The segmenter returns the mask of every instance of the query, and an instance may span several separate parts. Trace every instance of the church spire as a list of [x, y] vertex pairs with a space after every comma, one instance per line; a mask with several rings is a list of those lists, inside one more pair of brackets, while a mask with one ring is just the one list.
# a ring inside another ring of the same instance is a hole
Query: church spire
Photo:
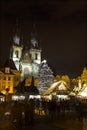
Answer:
[[16, 45], [20, 45], [21, 39], [20, 34], [19, 21], [20, 20], [16, 19], [16, 22], [13, 34], [13, 43]]
[[33, 28], [31, 34], [31, 47], [34, 48], [38, 48], [39, 47], [39, 43], [38, 36], [36, 30], [36, 26], [37, 25], [33, 24]]

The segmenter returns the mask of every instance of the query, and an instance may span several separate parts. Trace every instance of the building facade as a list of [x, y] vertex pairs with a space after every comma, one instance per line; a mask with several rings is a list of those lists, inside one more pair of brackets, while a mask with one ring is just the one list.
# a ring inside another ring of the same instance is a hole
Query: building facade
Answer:
[[41, 48], [39, 47], [39, 43], [37, 39], [35, 34], [33, 34], [31, 35], [30, 44], [30, 49], [27, 45], [27, 47], [24, 46], [22, 41], [21, 40], [20, 36], [17, 34], [13, 36], [12, 42], [10, 50], [10, 59], [12, 59], [15, 65], [17, 70], [20, 71], [21, 71], [21, 81], [22, 81], [27, 78], [27, 77], [32, 76], [35, 78], [39, 77], [38, 76], [39, 71], [41, 62]]
[[0, 92], [2, 92], [4, 94], [8, 93], [7, 92], [11, 94], [13, 94], [15, 90], [14, 87], [18, 85], [21, 79], [21, 75], [20, 71], [14, 70], [13, 71], [10, 67], [6, 67], [0, 70]]

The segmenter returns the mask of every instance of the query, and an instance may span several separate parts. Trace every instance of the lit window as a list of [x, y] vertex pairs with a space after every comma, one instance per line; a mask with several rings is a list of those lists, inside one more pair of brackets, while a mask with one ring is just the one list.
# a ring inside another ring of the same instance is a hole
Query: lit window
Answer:
[[4, 80], [6, 80], [6, 77], [4, 77]]
[[11, 80], [10, 76], [9, 78], [8, 76], [8, 80]]

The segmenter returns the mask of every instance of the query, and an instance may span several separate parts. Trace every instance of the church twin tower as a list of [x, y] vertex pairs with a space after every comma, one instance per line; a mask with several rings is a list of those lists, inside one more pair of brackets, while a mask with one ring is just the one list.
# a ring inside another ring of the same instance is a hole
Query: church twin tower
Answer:
[[17, 34], [14, 35], [12, 40], [12, 44], [10, 50], [10, 59], [12, 59], [15, 65], [17, 70], [21, 71], [21, 79], [22, 81], [29, 76], [35, 76], [33, 77], [37, 78], [39, 72], [41, 61], [41, 48], [39, 46], [39, 42], [35, 33], [34, 33], [31, 35], [30, 44], [31, 45], [29, 49], [29, 47], [23, 47], [25, 46], [21, 43], [21, 39], [19, 35]]

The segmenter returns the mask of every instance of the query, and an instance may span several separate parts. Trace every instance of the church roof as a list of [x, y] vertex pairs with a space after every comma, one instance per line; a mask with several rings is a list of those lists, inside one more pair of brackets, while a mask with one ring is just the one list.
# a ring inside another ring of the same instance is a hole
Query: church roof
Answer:
[[36, 30], [35, 32], [35, 28], [32, 33], [31, 31], [31, 40], [30, 38], [31, 42], [30, 40], [31, 44], [31, 48], [35, 49], [39, 49], [40, 48], [39, 44], [39, 40]]
[[11, 59], [7, 59], [5, 63], [5, 67], [9, 67], [10, 69], [17, 70], [17, 69], [13, 60]]

